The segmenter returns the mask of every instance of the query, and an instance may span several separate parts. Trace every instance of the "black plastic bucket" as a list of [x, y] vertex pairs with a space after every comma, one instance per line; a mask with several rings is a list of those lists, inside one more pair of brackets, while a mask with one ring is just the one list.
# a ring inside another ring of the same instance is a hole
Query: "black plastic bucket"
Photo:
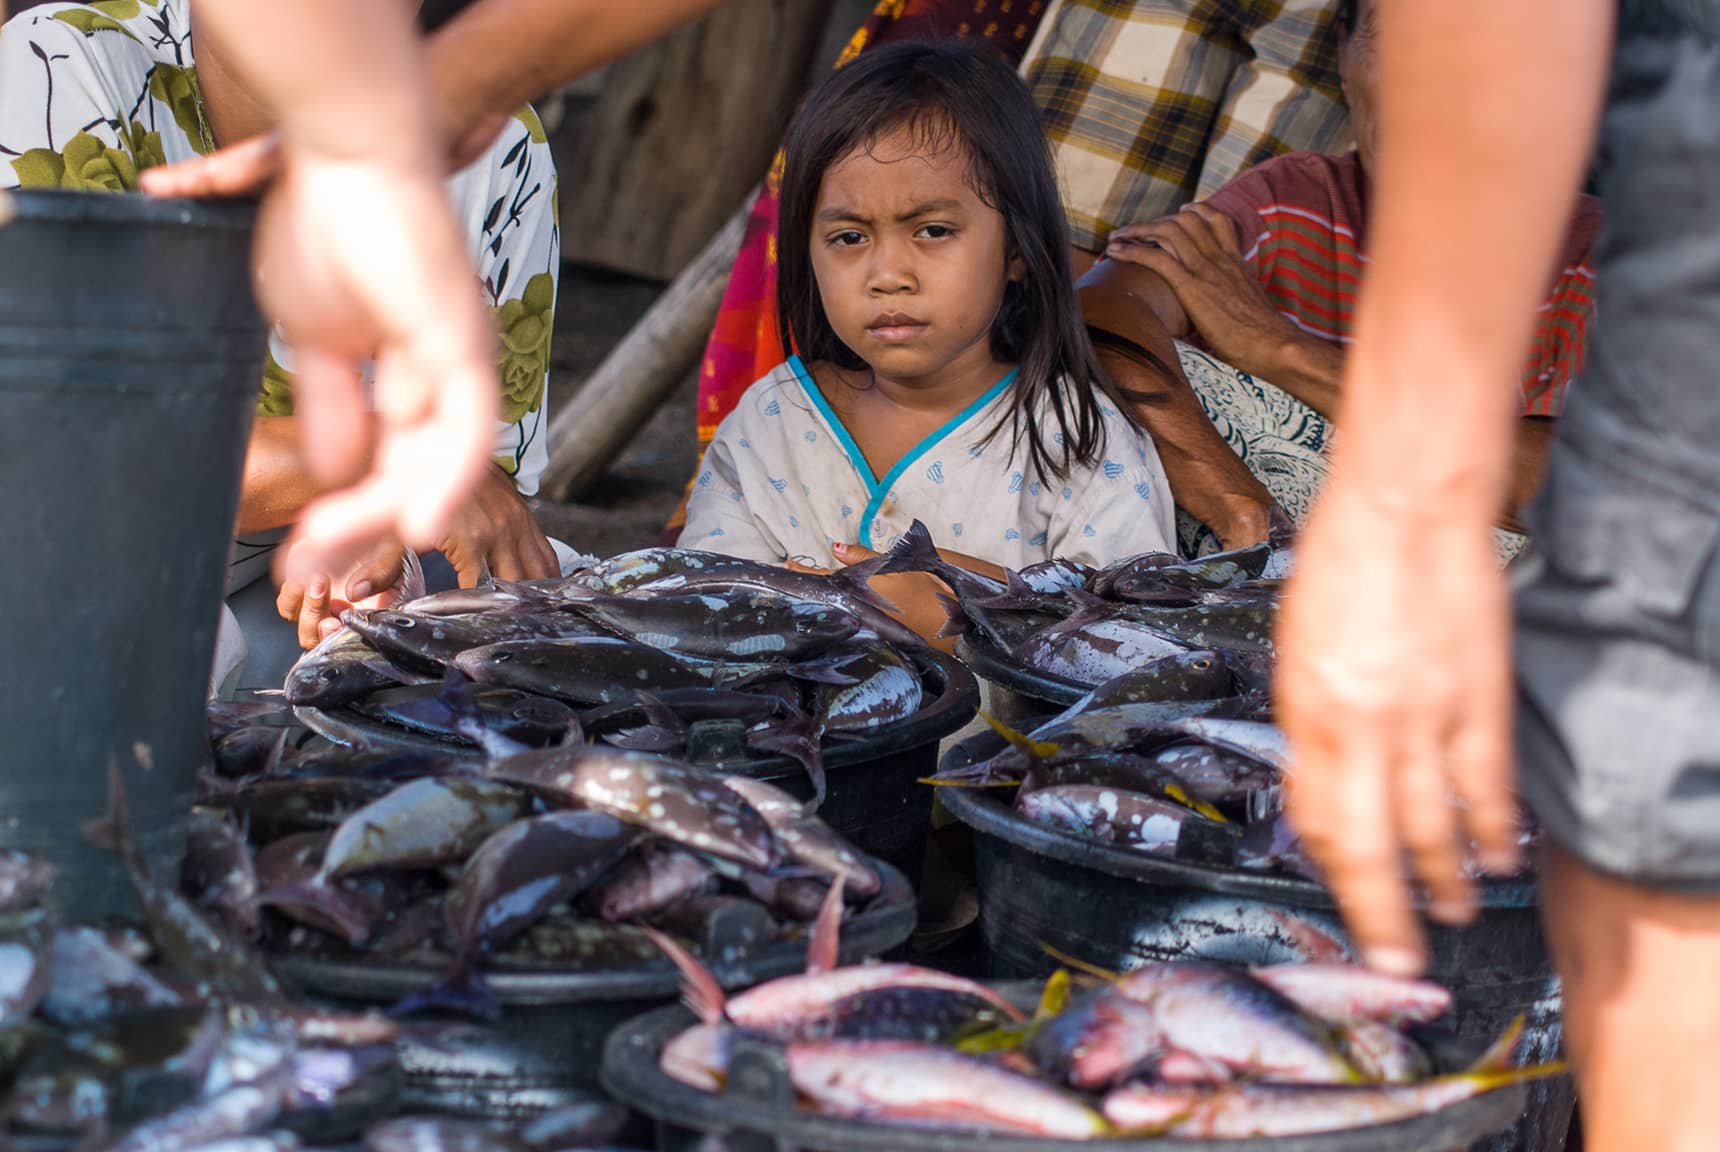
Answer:
[[0, 846], [40, 853], [61, 866], [61, 903], [88, 918], [130, 908], [130, 889], [112, 857], [85, 844], [79, 825], [106, 811], [109, 764], [124, 768], [137, 837], [160, 876], [177, 876], [196, 771], [208, 753], [204, 705], [248, 430], [260, 383], [266, 332], [254, 304], [248, 272], [253, 206], [66, 192], [0, 193], [0, 239], [0, 461], [9, 498], [0, 504], [0, 534], [9, 552], [0, 569], [0, 629], [6, 658], [0, 668], [0, 739], [6, 769], [0, 780]]
[[[605, 1039], [614, 1027], [678, 997], [681, 977], [666, 959], [658, 963], [614, 971], [516, 970], [487, 972], [488, 983], [503, 1007], [500, 1019], [490, 1023], [425, 1012], [409, 1019], [447, 1026], [439, 1038], [409, 1027], [398, 1044], [405, 1073], [404, 1104], [408, 1110], [427, 1109], [481, 1117], [520, 1117], [586, 1099], [597, 1085]], [[279, 953], [270, 957], [275, 972], [321, 1003], [353, 1011], [388, 1005], [435, 985], [442, 969], [361, 959], [331, 959]], [[885, 893], [870, 907], [844, 921], [840, 952], [845, 963], [883, 955], [906, 941], [914, 929], [917, 908], [904, 876], [885, 865]], [[787, 940], [743, 963], [711, 966], [724, 988], [742, 988], [804, 969], [805, 945]]]
[[[662, 1072], [658, 1059], [665, 1044], [695, 1020], [682, 1006], [659, 1009], [612, 1032], [603, 1059], [603, 1086], [616, 1098], [657, 1121], [658, 1152], [700, 1152], [708, 1135], [718, 1136], [727, 1152], [1040, 1152], [1063, 1147], [1106, 1152], [1442, 1152], [1464, 1148], [1506, 1128], [1523, 1109], [1524, 1089], [1516, 1085], [1457, 1104], [1438, 1113], [1386, 1125], [1302, 1137], [1242, 1140], [1124, 1139], [1071, 1142], [834, 1119], [797, 1110], [779, 1050], [766, 1043], [739, 1042], [732, 1057], [724, 1093], [713, 1095], [680, 1083]], [[1024, 1008], [1032, 1005], [1034, 988], [1007, 990]]]
[[[975, 830], [982, 933], [988, 974], [1001, 980], [1046, 976], [1058, 966], [1045, 947], [1111, 970], [1128, 970], [1150, 961], [1194, 957], [1239, 965], [1283, 963], [1308, 958], [1298, 932], [1311, 931], [1348, 945], [1334, 904], [1324, 887], [1306, 880], [1184, 863], [1093, 842], [1030, 822], [1016, 814], [995, 791], [949, 788], [940, 795], [950, 812]], [[1456, 1000], [1452, 1022], [1459, 1036], [1482, 1042], [1493, 1040], [1520, 1014], [1527, 1018], [1522, 1058], [1536, 1063], [1559, 1058], [1562, 1033], [1560, 988], [1541, 936], [1535, 883], [1522, 880], [1489, 880], [1481, 886], [1482, 914], [1463, 930], [1427, 925], [1432, 953], [1430, 976], [1451, 989]], [[1521, 1123], [1482, 1146], [1488, 1152], [1555, 1152], [1563, 1148], [1575, 1101], [1567, 1078], [1532, 1083]], [[987, 734], [952, 748], [946, 766], [972, 762], [999, 749], [1000, 743]]]
[[[922, 674], [923, 705], [913, 716], [856, 739], [827, 741], [824, 751], [828, 793], [817, 815], [859, 849], [890, 864], [916, 883], [923, 865], [931, 817], [931, 788], [919, 782], [937, 770], [939, 742], [972, 720], [980, 697], [975, 677], [956, 659], [927, 648], [911, 653]], [[714, 745], [709, 756], [699, 746], [689, 748], [689, 759], [712, 770], [767, 780], [802, 800], [812, 797], [812, 787], [803, 766], [786, 756], [762, 757], [744, 750], [737, 735], [728, 755]], [[642, 713], [625, 713], [607, 723], [604, 728], [625, 728], [645, 721]]]
[[1020, 731], [1029, 731], [1041, 719], [1062, 711], [1088, 694], [1090, 688], [1076, 682], [1027, 668], [977, 634], [968, 634], [957, 642], [956, 654], [985, 685], [988, 713]]

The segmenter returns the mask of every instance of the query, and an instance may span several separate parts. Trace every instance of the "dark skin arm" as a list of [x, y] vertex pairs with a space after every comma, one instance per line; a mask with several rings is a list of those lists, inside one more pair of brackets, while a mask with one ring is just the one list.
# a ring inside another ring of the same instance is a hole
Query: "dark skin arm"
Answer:
[[[301, 455], [299, 421], [294, 416], [257, 416], [254, 421], [246, 456], [240, 509], [236, 529], [238, 535], [247, 535], [293, 525], [302, 509], [324, 490], [311, 478]], [[367, 444], [374, 438], [374, 427], [364, 433]]]
[[[1107, 259], [1087, 279], [1102, 275], [1109, 264], [1127, 265], [1133, 272], [1113, 274], [1150, 312], [1136, 323], [1148, 339], [1130, 336], [1164, 357], [1171, 338], [1197, 331], [1214, 354], [1235, 367], [1275, 384], [1335, 422], [1338, 410], [1344, 357], [1342, 347], [1303, 331], [1278, 311], [1242, 259], [1239, 240], [1231, 218], [1203, 204], [1194, 204], [1171, 217], [1118, 230], [1112, 236]], [[1538, 489], [1555, 425], [1551, 419], [1526, 416], [1517, 422], [1512, 479], [1499, 525], [1513, 531], [1525, 531], [1516, 514]], [[1144, 391], [1189, 390], [1172, 351], [1167, 360], [1177, 376], [1174, 382], [1151, 381]], [[1197, 489], [1181, 487], [1156, 427], [1149, 424], [1178, 498]], [[1226, 469], [1206, 483], [1217, 483], [1221, 496], [1235, 483]], [[1186, 501], [1183, 505], [1214, 528], [1229, 547], [1232, 538]], [[1248, 503], [1231, 501], [1216, 514], [1234, 516], [1233, 506], [1249, 517]], [[1129, 382], [1160, 374], [1138, 367], [1128, 377]], [[1171, 431], [1205, 451], [1188, 429], [1175, 428]], [[1204, 417], [1189, 391], [1194, 415]], [[1179, 462], [1180, 470], [1190, 472], [1189, 462]], [[1112, 353], [1107, 368], [1121, 358]], [[1183, 410], [1176, 419], [1193, 419]]]

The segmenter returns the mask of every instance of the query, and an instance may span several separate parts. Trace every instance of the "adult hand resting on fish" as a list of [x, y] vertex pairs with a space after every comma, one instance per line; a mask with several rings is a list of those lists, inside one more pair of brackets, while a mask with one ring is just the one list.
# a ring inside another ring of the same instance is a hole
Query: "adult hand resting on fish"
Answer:
[[[1508, 67], [1503, 45], [1533, 42], [1549, 73], [1602, 72], [1610, 7], [1597, 4], [1550, 36], [1535, 24], [1537, 5], [1488, 7], [1486, 36], [1476, 34], [1479, 4], [1393, 6], [1380, 28], [1381, 137], [1404, 144], [1381, 153], [1369, 271], [1345, 368], [1340, 440], [1326, 488], [1298, 540], [1296, 564], [1280, 610], [1276, 699], [1296, 767], [1289, 780], [1289, 815], [1325, 874], [1365, 959], [1385, 971], [1408, 974], [1422, 966], [1424, 947], [1404, 874], [1405, 859], [1428, 890], [1435, 919], [1458, 923], [1474, 915], [1474, 889], [1459, 868], [1470, 837], [1488, 871], [1507, 873], [1516, 865], [1511, 747], [1511, 674], [1507, 588], [1493, 556], [1489, 530], [1506, 490], [1520, 368], [1557, 243], [1589, 154], [1584, 131], [1523, 133], [1521, 124], [1569, 123], [1582, 99], [1547, 90], [1513, 50]], [[1502, 84], [1518, 113], [1516, 129], [1496, 121]], [[1449, 100], [1452, 91], [1489, 91], [1490, 100]]]

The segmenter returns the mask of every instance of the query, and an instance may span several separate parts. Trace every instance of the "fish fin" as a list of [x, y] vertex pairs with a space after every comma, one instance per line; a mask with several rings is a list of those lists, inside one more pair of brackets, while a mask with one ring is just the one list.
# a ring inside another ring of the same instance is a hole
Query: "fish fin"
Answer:
[[251, 694], [256, 696], [285, 697], [286, 693], [284, 689], [257, 689], [251, 690]]
[[897, 542], [882, 559], [884, 563], [871, 575], [891, 574], [909, 572], [934, 572], [946, 562], [937, 549], [927, 526], [920, 519], [915, 519]]
[[683, 978], [682, 995], [683, 1002], [704, 1024], [715, 1025], [722, 1021], [726, 1011], [726, 995], [710, 970], [677, 942], [661, 931], [648, 925], [639, 925], [640, 929], [662, 950], [681, 972]]
[[1165, 796], [1183, 806], [1208, 819], [1221, 824], [1230, 822], [1221, 812], [1209, 803], [1194, 798], [1180, 784], [1171, 784], [1164, 787]]
[[1116, 605], [1100, 596], [1081, 588], [1070, 588], [1065, 594], [1068, 600], [1080, 611], [1109, 610], [1114, 610]]
[[1447, 1081], [1454, 1080], [1466, 1082], [1475, 1086], [1478, 1092], [1486, 1092], [1511, 1085], [1566, 1075], [1570, 1071], [1566, 1060], [1556, 1060], [1535, 1065], [1484, 1072], [1466, 1071], [1434, 1079]]
[[1344, 939], [1320, 925], [1282, 909], [1264, 908], [1264, 913], [1284, 930], [1295, 950], [1308, 962], [1346, 964], [1356, 962], [1350, 947]]
[[521, 752], [529, 750], [529, 746], [511, 739], [486, 727], [476, 702], [476, 689], [473, 681], [455, 668], [449, 668], [439, 698], [448, 709], [453, 718], [455, 730], [481, 748], [488, 759], [504, 759]]
[[1515, 1063], [1515, 1057], [1526, 1028], [1526, 1016], [1520, 1013], [1506, 1027], [1501, 1034], [1475, 1062], [1466, 1071], [1471, 1074], [1486, 1075], [1502, 1072], [1511, 1069]]
[[1037, 740], [1009, 726], [981, 708], [978, 712], [979, 717], [1000, 736], [1013, 746], [1025, 753], [1032, 761], [1039, 762], [1049, 759], [1057, 753], [1060, 748], [1054, 743]]
[[294, 905], [308, 906], [340, 928], [346, 943], [352, 947], [361, 947], [368, 941], [373, 925], [362, 914], [347, 895], [331, 884], [312, 880], [285, 886], [260, 893], [254, 901], [257, 906], [283, 908]]
[[803, 764], [815, 793], [806, 806], [807, 815], [814, 814], [823, 803], [827, 788], [827, 779], [822, 756], [823, 724], [802, 713], [799, 718], [748, 732], [747, 743], [751, 748], [785, 755]]
[[1121, 979], [1121, 973], [1091, 963], [1063, 952], [1051, 945], [1039, 940], [1038, 945], [1040, 950], [1066, 968], [1109, 982], [1115, 982]]
[[564, 598], [541, 588], [522, 582], [504, 580], [491, 576], [488, 580], [488, 586], [513, 595], [518, 598], [521, 602], [558, 605], [566, 603]]
[[831, 572], [826, 578], [846, 587], [855, 596], [872, 607], [888, 614], [895, 615], [900, 613], [900, 608], [870, 586], [869, 581], [875, 575], [888, 574], [891, 557], [885, 554]]
[[388, 1010], [388, 1016], [398, 1018], [431, 1008], [455, 1011], [493, 1021], [501, 1016], [501, 1005], [476, 964], [457, 961], [455, 966], [442, 981], [430, 989], [409, 995]]
[[955, 1039], [952, 1044], [957, 1050], [969, 1055], [984, 1055], [1018, 1050], [1034, 1039], [1044, 1027], [1046, 1020], [1036, 1018], [1028, 1022], [985, 1025]]
[[843, 895], [847, 878], [846, 869], [838, 872], [827, 893], [809, 934], [806, 970], [808, 974], [832, 971], [838, 966], [841, 923], [843, 911]]
[[1060, 1014], [1066, 1009], [1071, 995], [1071, 978], [1068, 970], [1060, 967], [1047, 979], [1034, 1015], [1036, 1021], [1044, 1020]]
[[933, 787], [979, 789], [992, 789], [1015, 788], [1020, 786], [1021, 780], [986, 779], [979, 777], [969, 778], [934, 776], [918, 779], [916, 783]]
[[361, 661], [361, 666], [381, 677], [404, 686], [413, 686], [424, 682], [424, 677], [405, 671], [383, 656], [379, 654]]
[[815, 683], [841, 687], [851, 686], [859, 682], [858, 678], [847, 673], [844, 669], [861, 657], [862, 653], [849, 652], [830, 655], [790, 664], [782, 668], [767, 668], [736, 683], [743, 686], [749, 679], [786, 675], [791, 678]]
[[937, 638], [949, 638], [964, 635], [972, 630], [972, 621], [962, 607], [958, 598], [945, 592], [937, 592], [935, 597], [946, 613], [946, 620], [937, 633]]

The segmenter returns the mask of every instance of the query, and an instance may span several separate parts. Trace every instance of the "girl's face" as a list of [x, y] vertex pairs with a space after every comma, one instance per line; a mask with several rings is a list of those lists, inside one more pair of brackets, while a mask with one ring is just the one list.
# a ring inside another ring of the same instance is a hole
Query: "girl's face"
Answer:
[[900, 129], [836, 162], [824, 174], [813, 215], [810, 255], [822, 306], [836, 335], [877, 373], [888, 380], [930, 387], [992, 367], [989, 332], [1009, 278], [1021, 274], [1008, 257], [1004, 219], [969, 186], [969, 161], [954, 145], [934, 154], [920, 151], [912, 133]]

